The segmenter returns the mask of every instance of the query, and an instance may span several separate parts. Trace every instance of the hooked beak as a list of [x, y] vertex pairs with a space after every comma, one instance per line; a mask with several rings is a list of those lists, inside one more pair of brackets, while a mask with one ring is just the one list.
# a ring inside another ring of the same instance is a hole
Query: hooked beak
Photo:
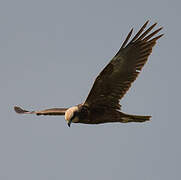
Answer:
[[72, 122], [72, 119], [71, 118], [68, 122], [68, 123], [69, 128]]

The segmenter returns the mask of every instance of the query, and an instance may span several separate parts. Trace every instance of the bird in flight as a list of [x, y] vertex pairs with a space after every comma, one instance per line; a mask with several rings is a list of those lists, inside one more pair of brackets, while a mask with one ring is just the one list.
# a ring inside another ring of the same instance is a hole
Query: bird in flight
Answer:
[[133, 30], [131, 29], [121, 47], [117, 53], [107, 65], [100, 73], [95, 80], [93, 85], [84, 103], [68, 108], [54, 108], [37, 111], [28, 111], [16, 106], [14, 108], [15, 111], [20, 114], [52, 115], [65, 115], [65, 119], [70, 127], [71, 123], [97, 124], [106, 123], [119, 122], [123, 123], [134, 122], [144, 122], [150, 120], [151, 116], [132, 115], [121, 112], [121, 106], [119, 102], [127, 92], [133, 82], [137, 77], [147, 60], [152, 51], [152, 49], [155, 45], [157, 40], [163, 36], [163, 34], [157, 35], [157, 34], [163, 27], [157, 29], [154, 31], [151, 30], [158, 24], [156, 23], [145, 29], [149, 21], [147, 21], [140, 29], [132, 39], [130, 40]]

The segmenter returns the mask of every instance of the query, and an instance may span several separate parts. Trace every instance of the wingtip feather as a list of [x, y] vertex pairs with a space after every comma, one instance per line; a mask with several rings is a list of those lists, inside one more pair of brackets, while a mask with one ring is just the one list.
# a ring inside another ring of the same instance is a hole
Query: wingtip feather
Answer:
[[16, 106], [14, 106], [14, 108], [15, 112], [19, 114], [23, 114], [30, 113], [29, 111], [25, 110], [20, 107]]

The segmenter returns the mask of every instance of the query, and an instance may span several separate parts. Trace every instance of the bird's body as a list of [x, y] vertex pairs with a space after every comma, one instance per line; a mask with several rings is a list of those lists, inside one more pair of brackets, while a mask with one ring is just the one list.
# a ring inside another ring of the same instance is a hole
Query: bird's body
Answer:
[[41, 111], [30, 111], [24, 110], [19, 107], [15, 106], [15, 110], [17, 113], [24, 114], [50, 115], [64, 115], [69, 127], [72, 122], [76, 123], [91, 124], [96, 124], [112, 122], [120, 122], [124, 123], [131, 122], [143, 122], [149, 120], [151, 116], [143, 116], [131, 115], [121, 112], [121, 107], [119, 103], [120, 99], [124, 96], [130, 87], [132, 83], [137, 77], [152, 51], [152, 49], [156, 42], [163, 34], [153, 37], [163, 28], [160, 28], [153, 32], [149, 34], [149, 33], [156, 25], [156, 23], [151, 26], [145, 31], [144, 30], [149, 21], [147, 21], [129, 43], [128, 42], [133, 30], [132, 29], [123, 43], [120, 49], [110, 62], [97, 77], [89, 94], [87, 98], [84, 103], [74, 106], [70, 108], [56, 108], [48, 109]]
[[138, 116], [125, 114], [119, 111], [111, 109], [112, 108], [101, 108], [89, 109], [89, 107], [84, 105], [78, 105], [68, 109], [65, 113], [65, 118], [68, 122], [72, 117], [72, 122], [76, 123], [91, 124], [97, 124], [115, 122], [120, 122], [124, 123], [131, 122], [142, 122], [144, 119], [144, 121], [149, 120], [150, 116]]

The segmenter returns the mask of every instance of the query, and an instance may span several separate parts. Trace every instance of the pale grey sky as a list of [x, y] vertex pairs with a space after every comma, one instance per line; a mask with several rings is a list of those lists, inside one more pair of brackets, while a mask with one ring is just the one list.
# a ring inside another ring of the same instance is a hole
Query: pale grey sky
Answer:
[[[180, 139], [181, 135], [180, 100], [181, 87], [180, 82], [181, 75], [180, 70], [181, 62], [180, 58], [181, 6], [180, 1], [156, 0], [149, 1], [145, 0], [130, 1], [94, 0], [88, 1], [84, 0], [50, 0], [1, 0], [0, 5], [0, 108], [1, 115], [0, 126], [0, 180], [58, 180], [63, 179], [72, 180], [108, 180], [112, 179], [135, 180], [161, 180], [180, 179], [181, 155], [180, 157], [181, 148]], [[163, 26], [164, 37], [159, 40], [141, 74], [128, 93], [121, 102], [123, 112], [127, 113], [153, 116], [151, 122], [140, 124], [133, 123], [129, 124], [120, 124], [90, 125], [72, 124], [72, 128], [68, 127], [63, 117], [52, 117], [20, 116], [13, 111], [13, 105], [19, 105], [30, 110], [57, 107], [68, 107], [84, 101], [97, 75], [115, 54], [129, 31], [134, 26], [136, 32], [149, 18], [151, 23], [158, 22], [158, 26]]]

